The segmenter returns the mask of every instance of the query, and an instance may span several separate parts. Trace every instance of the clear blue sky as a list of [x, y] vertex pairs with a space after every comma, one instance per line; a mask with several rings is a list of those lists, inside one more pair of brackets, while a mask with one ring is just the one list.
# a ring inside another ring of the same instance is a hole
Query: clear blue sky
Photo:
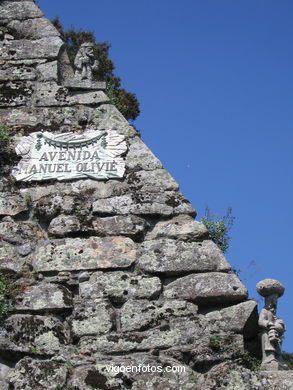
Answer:
[[283, 349], [293, 352], [293, 317], [291, 308], [293, 297], [292, 264], [293, 260], [292, 237], [293, 212], [292, 208], [293, 124], [292, 106], [293, 100], [293, 55], [292, 51], [293, 31], [293, 0], [287, 0], [113, 0], [38, 0], [48, 19], [58, 15], [66, 28], [72, 24], [77, 28], [93, 30], [98, 41], [109, 41], [112, 45], [110, 56], [116, 65], [116, 74], [122, 78], [126, 89], [135, 93], [141, 103], [141, 114], [134, 124], [141, 130], [143, 140], [161, 160], [166, 168], [179, 183], [183, 193], [193, 204], [201, 217], [207, 204], [215, 212], [223, 214], [230, 205], [236, 220], [231, 232], [232, 242], [227, 257], [232, 266], [242, 270], [240, 277], [249, 289], [251, 297], [256, 297], [255, 284], [261, 279], [270, 277], [278, 279], [286, 286], [285, 296], [279, 301], [279, 314], [288, 326]]

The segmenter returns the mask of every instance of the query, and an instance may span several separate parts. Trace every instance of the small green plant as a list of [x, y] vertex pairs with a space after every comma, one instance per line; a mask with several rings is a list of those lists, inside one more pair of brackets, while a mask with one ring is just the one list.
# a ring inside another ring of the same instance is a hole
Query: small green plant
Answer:
[[223, 336], [218, 335], [214, 335], [209, 338], [209, 347], [215, 351], [225, 351], [229, 349], [231, 344], [233, 343], [233, 337], [230, 335]]
[[12, 281], [2, 274], [0, 272], [0, 321], [4, 319], [7, 314], [9, 310], [9, 306], [7, 302], [7, 299], [9, 295], [11, 289], [12, 283]]
[[24, 200], [25, 200], [26, 205], [29, 206], [32, 204], [32, 197], [30, 193], [26, 193], [25, 196]]
[[232, 216], [232, 208], [228, 208], [226, 213], [223, 217], [219, 217], [217, 214], [211, 213], [209, 207], [206, 207], [205, 212], [205, 216], [201, 218], [201, 221], [206, 227], [208, 229], [210, 238], [215, 242], [224, 253], [228, 250], [231, 237], [228, 234], [234, 222], [235, 217]]
[[31, 272], [31, 275], [34, 280], [38, 280], [39, 272], [35, 270]]
[[0, 125], [0, 147], [3, 148], [7, 146], [11, 140], [11, 136], [12, 130], [9, 126]]
[[221, 353], [219, 352], [225, 353], [225, 352], [230, 354], [230, 358], [232, 357], [234, 361], [237, 360], [243, 365], [247, 368], [253, 371], [259, 370], [261, 365], [261, 361], [251, 356], [247, 350], [241, 349], [234, 343], [234, 339], [232, 335], [214, 335], [209, 338], [209, 347], [216, 352]]

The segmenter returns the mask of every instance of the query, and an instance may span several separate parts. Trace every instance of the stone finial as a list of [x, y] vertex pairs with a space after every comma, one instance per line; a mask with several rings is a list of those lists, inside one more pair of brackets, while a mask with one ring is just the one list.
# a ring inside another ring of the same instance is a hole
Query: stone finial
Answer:
[[85, 80], [92, 81], [93, 77], [93, 71], [98, 70], [99, 63], [94, 57], [94, 44], [90, 42], [84, 42], [80, 47], [75, 58], [74, 64], [76, 69], [75, 72], [75, 77], [80, 80]]
[[272, 279], [265, 279], [257, 283], [256, 287], [257, 291], [261, 296], [266, 297], [275, 294], [279, 297], [280, 297], [284, 294], [285, 288], [282, 283], [276, 280]]
[[272, 279], [266, 279], [257, 283], [256, 289], [261, 296], [265, 297], [265, 306], [262, 310], [259, 316], [259, 323], [262, 346], [262, 363], [261, 368], [264, 370], [276, 371], [277, 370], [284, 370], [288, 368], [284, 363], [282, 357], [281, 345], [282, 343], [282, 338], [285, 331], [285, 325], [283, 321], [276, 316], [277, 304], [277, 299], [283, 295], [285, 288], [279, 281]]

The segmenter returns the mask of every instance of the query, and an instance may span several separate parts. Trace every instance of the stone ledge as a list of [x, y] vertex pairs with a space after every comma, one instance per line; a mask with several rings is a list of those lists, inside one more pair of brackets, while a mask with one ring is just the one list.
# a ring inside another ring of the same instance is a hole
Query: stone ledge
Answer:
[[84, 81], [74, 80], [68, 80], [64, 82], [63, 86], [69, 89], [70, 90], [105, 90], [106, 88], [106, 82], [101, 82], [103, 81], [97, 82], [93, 82], [85, 80]]

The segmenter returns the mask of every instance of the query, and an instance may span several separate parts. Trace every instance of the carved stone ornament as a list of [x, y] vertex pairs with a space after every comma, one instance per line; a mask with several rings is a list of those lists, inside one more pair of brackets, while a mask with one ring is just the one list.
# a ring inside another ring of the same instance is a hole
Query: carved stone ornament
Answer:
[[12, 170], [12, 175], [19, 181], [41, 181], [53, 179], [61, 180], [67, 180], [89, 178], [99, 180], [105, 180], [115, 178], [123, 178], [125, 170], [125, 164], [124, 160], [121, 156], [127, 151], [127, 146], [125, 141], [125, 137], [119, 134], [115, 131], [108, 131], [88, 130], [82, 134], [67, 133], [59, 134], [55, 134], [48, 132], [35, 132], [26, 137], [22, 137], [16, 148], [16, 153], [23, 158]]
[[272, 279], [266, 279], [259, 282], [256, 287], [259, 294], [265, 298], [265, 306], [262, 310], [259, 316], [259, 323], [262, 346], [262, 363], [261, 368], [264, 370], [275, 371], [288, 369], [282, 358], [282, 350], [281, 348], [283, 335], [285, 331], [285, 325], [282, 319], [281, 319], [276, 316], [277, 304], [277, 299], [283, 295], [285, 288], [279, 281]]
[[83, 80], [87, 80], [92, 81], [93, 77], [93, 71], [97, 71], [99, 66], [99, 62], [94, 58], [94, 47], [93, 43], [89, 42], [84, 42], [81, 46], [78, 51], [74, 61], [75, 69], [75, 77], [78, 79]]

